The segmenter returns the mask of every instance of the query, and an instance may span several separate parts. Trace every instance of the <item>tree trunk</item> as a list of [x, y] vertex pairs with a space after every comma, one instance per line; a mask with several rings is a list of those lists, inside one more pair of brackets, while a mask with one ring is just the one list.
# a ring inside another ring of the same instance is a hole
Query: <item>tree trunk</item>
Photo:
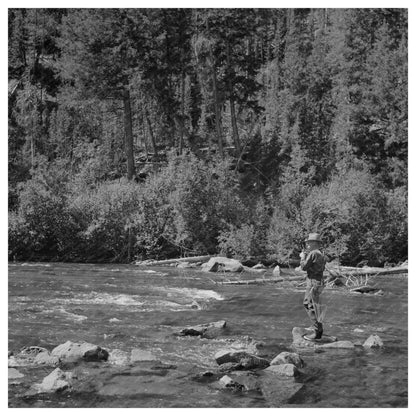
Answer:
[[218, 96], [217, 83], [216, 71], [213, 59], [212, 49], [211, 48], [212, 66], [212, 71], [213, 91], [214, 97], [215, 117], [216, 131], [218, 144], [219, 154], [222, 159], [224, 155], [223, 151], [222, 134], [221, 115], [220, 110], [220, 105]]
[[[214, 55], [211, 44], [210, 43], [209, 48], [211, 69], [211, 73], [213, 85], [214, 104], [215, 112], [216, 135], [217, 135], [218, 146], [220, 157], [223, 158], [224, 156], [222, 139], [222, 135], [221, 116], [219, 99], [218, 95], [217, 80]], [[209, 33], [209, 27], [207, 19], [206, 24], [207, 33]]]
[[148, 127], [150, 137], [155, 157], [157, 154], [157, 149], [152, 127], [148, 112], [146, 108], [145, 109], [145, 116]]
[[181, 122], [179, 125], [180, 129], [179, 150], [179, 154], [182, 154], [183, 149], [184, 135], [184, 130], [185, 110], [185, 75], [184, 71], [182, 71], [181, 78]]
[[[237, 156], [238, 158], [240, 157], [241, 149], [239, 136], [237, 123], [236, 119], [235, 106], [233, 96], [233, 86], [230, 75], [229, 77], [228, 85], [229, 95], [229, 99], [231, 116], [232, 134]], [[230, 47], [227, 41], [227, 66], [228, 64], [229, 75], [232, 73], [230, 53]]]
[[131, 107], [130, 94], [128, 89], [123, 90], [124, 117], [125, 139], [125, 149], [127, 160], [127, 179], [132, 180], [135, 174], [134, 152], [133, 147], [132, 117], [131, 111]]

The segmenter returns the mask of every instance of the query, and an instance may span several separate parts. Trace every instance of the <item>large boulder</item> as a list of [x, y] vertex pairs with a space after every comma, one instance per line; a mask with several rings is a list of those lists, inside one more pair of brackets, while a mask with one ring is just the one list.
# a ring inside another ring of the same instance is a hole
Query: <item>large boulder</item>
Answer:
[[292, 364], [296, 366], [297, 368], [301, 368], [305, 365], [302, 359], [299, 355], [300, 354], [284, 351], [279, 354], [271, 361], [270, 365], [272, 366], [282, 364]]
[[370, 335], [370, 337], [364, 342], [363, 347], [368, 348], [376, 348], [383, 347], [383, 342], [379, 336], [377, 335]]
[[213, 322], [206, 324], [202, 324], [185, 328], [178, 332], [178, 336], [201, 336], [205, 338], [213, 338], [218, 335], [222, 333], [223, 330], [226, 326], [226, 321], [223, 320], [219, 321]]
[[85, 342], [81, 343], [76, 343], [69, 341], [58, 346], [52, 350], [51, 354], [57, 357], [64, 362], [75, 362], [83, 360], [86, 361], [107, 361], [109, 354], [107, 351], [96, 345]]
[[216, 272], [220, 271], [225, 272], [233, 272], [238, 273], [244, 270], [244, 266], [237, 260], [224, 257], [213, 257], [207, 262], [201, 265], [202, 271], [207, 272]]

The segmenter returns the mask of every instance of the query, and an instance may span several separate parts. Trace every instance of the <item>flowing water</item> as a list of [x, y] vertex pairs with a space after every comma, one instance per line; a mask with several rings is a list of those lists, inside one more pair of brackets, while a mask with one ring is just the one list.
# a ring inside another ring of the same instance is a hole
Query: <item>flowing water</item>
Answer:
[[[302, 306], [303, 289], [295, 283], [234, 286], [215, 284], [212, 274], [191, 270], [123, 265], [102, 265], [9, 263], [9, 350], [17, 352], [26, 346], [35, 345], [50, 349], [69, 340], [90, 342], [111, 351], [117, 349], [129, 352], [135, 347], [151, 352], [164, 363], [172, 363], [189, 372], [217, 367], [213, 355], [230, 341], [251, 338], [262, 343], [261, 356], [271, 359], [282, 351], [290, 351], [293, 326], [306, 327], [310, 325]], [[304, 376], [297, 380], [305, 386], [285, 407], [407, 407], [408, 383], [408, 296], [407, 276], [376, 277], [372, 282], [384, 291], [383, 296], [350, 293], [347, 289], [325, 289], [321, 299], [326, 308], [324, 332], [361, 345], [371, 334], [379, 335], [385, 344], [383, 349], [330, 350], [323, 352], [305, 351], [300, 353], [306, 364]], [[109, 395], [96, 393], [66, 392], [27, 399], [24, 394], [25, 383], [9, 385], [9, 407], [270, 407], [260, 393], [223, 391], [189, 377], [182, 377], [178, 385], [160, 384], [157, 392], [144, 390], [137, 394]], [[217, 340], [174, 336], [175, 332], [184, 327], [219, 320], [227, 321], [226, 333]], [[19, 368], [29, 381], [40, 382], [51, 370], [43, 369], [41, 373]]]

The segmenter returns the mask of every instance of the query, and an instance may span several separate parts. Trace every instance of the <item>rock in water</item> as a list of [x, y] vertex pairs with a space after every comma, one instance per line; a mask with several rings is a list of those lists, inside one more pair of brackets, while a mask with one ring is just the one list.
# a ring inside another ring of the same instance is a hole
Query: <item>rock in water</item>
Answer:
[[226, 375], [219, 380], [219, 385], [224, 388], [227, 388], [235, 390], [244, 390], [244, 386], [240, 384], [235, 381], [230, 377]]
[[8, 368], [8, 379], [14, 379], [23, 378], [24, 376], [24, 375], [14, 368]]
[[244, 269], [243, 265], [237, 260], [231, 259], [224, 257], [213, 257], [206, 263], [202, 264], [202, 271], [209, 272], [215, 272], [219, 271], [228, 272], [233, 272], [237, 273], [243, 271]]
[[282, 364], [272, 365], [268, 367], [263, 370], [274, 374], [275, 374], [279, 376], [292, 377], [294, 377], [299, 374], [299, 372], [296, 366], [292, 364], [286, 363], [288, 364]]
[[44, 351], [37, 354], [34, 360], [34, 363], [44, 365], [56, 367], [59, 364], [60, 360], [57, 356], [51, 355], [48, 351]]
[[271, 372], [265, 372], [264, 376], [260, 377], [261, 389], [263, 396], [270, 407], [280, 407], [284, 404], [289, 403], [293, 400], [295, 395], [303, 388], [303, 384], [295, 382], [294, 378], [284, 377], [276, 377], [276, 375]]
[[319, 349], [353, 349], [355, 348], [354, 344], [350, 341], [345, 340], [347, 341], [339, 341], [327, 343], [316, 343], [316, 348]]
[[61, 391], [66, 389], [70, 387], [70, 381], [72, 378], [72, 372], [65, 372], [58, 368], [57, 367], [54, 371], [44, 378], [41, 384], [36, 384], [32, 387], [39, 393], [45, 393]]
[[379, 336], [377, 335], [372, 335], [364, 342], [363, 347], [368, 348], [376, 348], [383, 347], [383, 342]]
[[253, 356], [247, 352], [243, 350], [235, 351], [237, 350], [221, 350], [216, 353], [214, 358], [219, 365], [226, 363], [239, 363], [241, 359]]
[[64, 362], [74, 362], [82, 360], [89, 361], [106, 361], [108, 358], [108, 352], [100, 347], [86, 342], [82, 343], [76, 343], [69, 341], [58, 346], [52, 350], [51, 354], [57, 357]]
[[270, 364], [271, 366], [275, 365], [284, 364], [292, 364], [301, 369], [304, 365], [304, 363], [301, 357], [297, 353], [293, 353], [284, 351], [285, 352], [282, 352], [273, 359]]
[[184, 336], [201, 336], [207, 338], [213, 338], [221, 333], [226, 326], [226, 321], [221, 320], [221, 321], [214, 322], [206, 324], [202, 324], [182, 329], [177, 335]]
[[293, 341], [292, 346], [296, 348], [314, 348], [316, 344], [312, 341], [305, 340], [305, 338], [303, 338], [304, 333], [305, 335], [305, 330], [299, 327], [295, 327], [292, 329], [292, 333]]

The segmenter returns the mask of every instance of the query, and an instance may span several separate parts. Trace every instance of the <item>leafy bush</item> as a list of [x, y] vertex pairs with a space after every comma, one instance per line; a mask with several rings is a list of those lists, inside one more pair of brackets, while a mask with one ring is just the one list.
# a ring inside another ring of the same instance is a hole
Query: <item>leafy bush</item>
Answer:
[[26, 252], [29, 258], [40, 259], [56, 259], [62, 249], [60, 242], [68, 230], [68, 215], [65, 206], [65, 202], [62, 196], [54, 192], [48, 184], [38, 178], [34, 178], [26, 182], [20, 187], [19, 202], [19, 207], [17, 213], [11, 215], [9, 243], [11, 252], [20, 257], [21, 253]]
[[244, 260], [251, 259], [259, 261], [264, 260], [267, 254], [266, 247], [266, 239], [270, 221], [270, 217], [268, 211], [268, 206], [262, 198], [255, 204], [254, 208], [250, 214], [249, 223], [244, 223], [239, 226], [231, 225], [228, 229], [221, 232], [218, 238], [219, 246], [221, 253], [233, 257]]
[[68, 207], [73, 223], [77, 225], [79, 242], [83, 248], [86, 260], [91, 261], [118, 261], [127, 259], [132, 253], [134, 242], [132, 222], [133, 213], [139, 208], [140, 200], [139, 188], [136, 184], [125, 180], [104, 183], [96, 188], [85, 188], [83, 192], [71, 199]]
[[388, 193], [381, 185], [364, 167], [358, 169], [350, 169], [336, 175], [326, 184], [308, 189], [297, 210], [288, 211], [285, 206], [286, 202], [278, 203], [274, 212], [268, 236], [269, 251], [275, 246], [278, 261], [287, 262], [290, 256], [301, 251], [304, 237], [310, 232], [319, 232], [322, 236], [326, 253], [330, 258], [338, 258], [343, 264], [356, 265], [365, 261], [368, 265], [382, 265], [387, 261], [397, 261], [407, 256], [407, 234], [406, 195], [402, 192]]
[[245, 209], [238, 193], [238, 182], [234, 172], [230, 170], [229, 161], [206, 162], [198, 159], [192, 154], [172, 158], [167, 170], [176, 183], [169, 199], [174, 212], [174, 222], [176, 233], [176, 243], [185, 249], [197, 253], [215, 253], [217, 249], [217, 239], [220, 233], [231, 225], [241, 224], [245, 216]]

